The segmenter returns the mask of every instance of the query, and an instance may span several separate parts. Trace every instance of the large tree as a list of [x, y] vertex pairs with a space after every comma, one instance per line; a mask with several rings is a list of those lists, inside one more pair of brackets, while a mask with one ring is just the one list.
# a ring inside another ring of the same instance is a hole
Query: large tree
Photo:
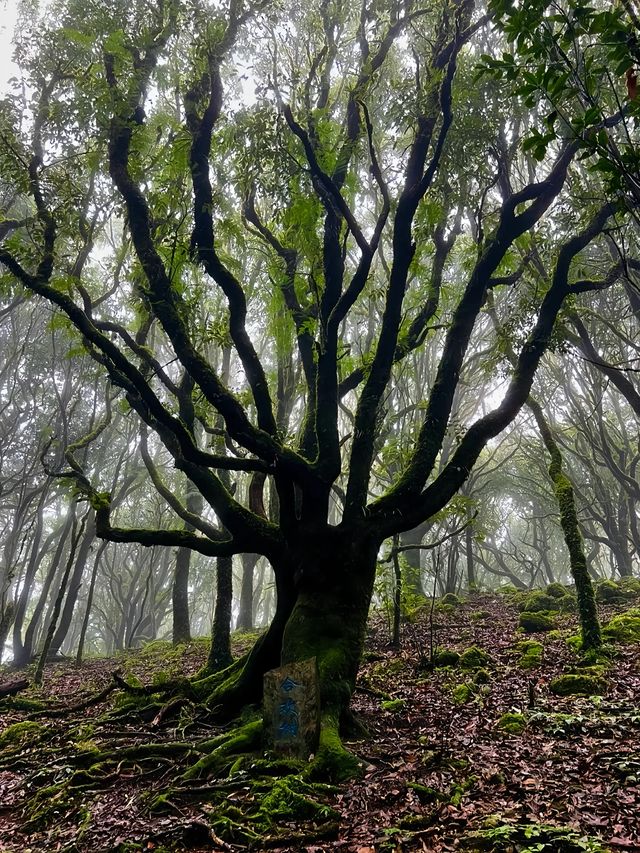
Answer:
[[[479, 51], [492, 51], [490, 21], [472, 2], [286, 3], [192, 0], [61, 1], [51, 3], [44, 18], [20, 30], [17, 53], [26, 83], [2, 110], [3, 282], [49, 301], [65, 316], [150, 435], [205, 501], [202, 515], [157, 480], [177, 523], [164, 529], [123, 526], [99, 477], [88, 477], [71, 449], [63, 473], [93, 506], [97, 534], [110, 541], [187, 548], [218, 559], [241, 553], [264, 555], [274, 568], [278, 605], [269, 629], [242, 663], [201, 683], [215, 712], [229, 717], [261, 697], [263, 672], [279, 664], [316, 656], [321, 679], [322, 725], [320, 759], [341, 757], [337, 729], [346, 720], [357, 673], [380, 543], [415, 527], [442, 510], [465, 482], [487, 443], [512, 422], [529, 397], [535, 374], [566, 298], [611, 286], [625, 271], [600, 242], [605, 227], [623, 228], [626, 198], [608, 195], [576, 155], [590, 152], [579, 129], [550, 141], [543, 161], [533, 161], [519, 142], [536, 119], [495, 82], [476, 78]], [[376, 460], [385, 443], [394, 439], [393, 376], [426, 341], [432, 353], [409, 435], [388, 484], [376, 477]], [[483, 309], [490, 289], [504, 312], [517, 313], [512, 372], [500, 394], [487, 359], [478, 360], [474, 342], [488, 334]], [[265, 513], [262, 499], [241, 502], [237, 479], [258, 474], [273, 496]], [[615, 106], [587, 131], [607, 133], [617, 122]], [[580, 266], [588, 253], [590, 276]]]

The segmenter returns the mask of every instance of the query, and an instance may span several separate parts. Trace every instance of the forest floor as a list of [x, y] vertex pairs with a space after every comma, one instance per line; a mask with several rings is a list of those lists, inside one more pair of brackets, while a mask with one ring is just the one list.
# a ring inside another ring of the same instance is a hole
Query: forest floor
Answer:
[[[487, 654], [462, 657], [470, 666], [424, 667], [432, 643], [428, 609], [404, 628], [400, 650], [391, 650], [385, 619], [374, 616], [353, 708], [371, 736], [349, 747], [365, 761], [364, 777], [321, 792], [328, 821], [305, 822], [283, 813], [273, 830], [251, 843], [212, 831], [215, 807], [196, 795], [168, 803], [165, 810], [149, 809], [155, 795], [167, 789], [186, 758], [128, 759], [127, 748], [146, 743], [181, 742], [216, 734], [203, 718], [181, 715], [159, 723], [144, 717], [113, 717], [120, 690], [82, 710], [68, 710], [112, 684], [115, 669], [146, 684], [154, 679], [196, 673], [207, 655], [204, 640], [175, 650], [163, 642], [110, 659], [89, 660], [77, 669], [73, 662], [59, 662], [47, 668], [44, 685], [0, 702], [0, 851], [65, 853], [187, 850], [204, 851], [258, 850], [361, 853], [474, 850], [535, 851], [640, 851], [640, 643], [619, 643], [605, 670], [587, 670], [601, 680], [601, 695], [560, 697], [551, 691], [553, 678], [574, 669], [580, 661], [566, 638], [576, 632], [576, 615], [557, 615], [555, 631], [524, 636], [516, 631], [520, 613], [508, 596], [476, 596], [459, 604], [434, 610], [436, 646], [461, 652], [473, 646]], [[77, 764], [73, 755], [112, 752], [114, 761], [97, 782], [95, 775], [72, 790], [65, 785]], [[239, 815], [255, 794], [242, 772], [223, 793]], [[60, 713], [53, 718], [24, 707], [24, 699], [49, 701]], [[638, 600], [599, 607], [602, 621], [639, 604]], [[543, 646], [532, 651], [518, 645], [529, 638]], [[23, 675], [2, 669], [0, 683]]]

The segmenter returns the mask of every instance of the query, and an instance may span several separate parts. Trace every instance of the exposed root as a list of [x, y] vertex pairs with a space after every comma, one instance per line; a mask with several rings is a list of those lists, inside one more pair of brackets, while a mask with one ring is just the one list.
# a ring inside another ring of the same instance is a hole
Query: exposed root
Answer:
[[30, 682], [26, 679], [20, 679], [0, 685], [0, 700], [14, 695], [26, 689], [30, 686]]
[[181, 777], [185, 781], [202, 778], [208, 778], [214, 775], [221, 775], [228, 771], [248, 754], [260, 748], [262, 739], [262, 720], [255, 720], [211, 740], [199, 744], [199, 749], [208, 753], [202, 758]]
[[322, 715], [319, 746], [314, 759], [309, 765], [305, 773], [306, 778], [334, 782], [341, 782], [351, 778], [357, 778], [364, 774], [364, 762], [344, 747], [340, 735], [338, 718], [335, 714], [326, 713]]

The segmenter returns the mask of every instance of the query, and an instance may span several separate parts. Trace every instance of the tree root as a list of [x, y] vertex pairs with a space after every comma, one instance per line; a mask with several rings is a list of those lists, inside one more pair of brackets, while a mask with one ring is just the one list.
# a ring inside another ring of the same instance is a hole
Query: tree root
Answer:
[[30, 686], [30, 682], [26, 679], [20, 679], [0, 685], [0, 700], [14, 695], [21, 691], [26, 689]]
[[213, 775], [219, 775], [229, 770], [242, 758], [247, 754], [259, 749], [262, 741], [262, 720], [255, 720], [235, 729], [230, 733], [225, 733], [208, 741], [203, 742], [198, 745], [200, 750], [208, 753], [202, 758], [181, 777], [185, 781], [202, 778], [207, 778]]
[[345, 748], [340, 737], [338, 715], [326, 713], [322, 716], [318, 751], [305, 773], [305, 777], [314, 780], [324, 780], [332, 782], [342, 782], [352, 778], [357, 778], [363, 775], [364, 767], [362, 760]]

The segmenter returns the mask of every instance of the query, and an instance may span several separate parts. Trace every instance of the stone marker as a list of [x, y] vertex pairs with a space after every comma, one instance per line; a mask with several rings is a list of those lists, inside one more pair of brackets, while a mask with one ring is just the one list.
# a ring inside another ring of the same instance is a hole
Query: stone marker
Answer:
[[279, 668], [267, 672], [264, 676], [264, 718], [265, 748], [303, 759], [316, 751], [318, 745], [320, 721], [319, 679], [316, 658], [310, 659], [285, 665]]

